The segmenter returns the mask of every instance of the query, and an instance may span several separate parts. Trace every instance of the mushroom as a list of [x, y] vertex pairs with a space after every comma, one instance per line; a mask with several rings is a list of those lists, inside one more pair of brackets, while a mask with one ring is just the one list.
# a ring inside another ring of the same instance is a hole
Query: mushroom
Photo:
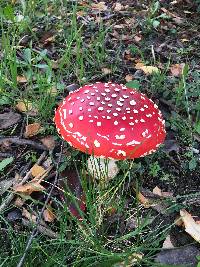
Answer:
[[[72, 146], [81, 151], [91, 155], [88, 164], [92, 173], [99, 166], [96, 176], [100, 176], [102, 168], [105, 171], [105, 166], [109, 167], [110, 164], [114, 167], [114, 176], [118, 171], [115, 161], [117, 160], [132, 159], [146, 156], [156, 151], [156, 150], [164, 140], [166, 135], [165, 126], [165, 121], [163, 120], [161, 112], [156, 104], [144, 94], [120, 84], [121, 85], [110, 82], [106, 83], [96, 82], [96, 83], [83, 86], [68, 95], [55, 112], [55, 123], [58, 131], [64, 140], [65, 140]], [[92, 157], [99, 158], [99, 160], [94, 161]], [[111, 179], [113, 175], [110, 176], [106, 178]], [[109, 160], [113, 160], [113, 163], [111, 164]], [[108, 162], [105, 164], [105, 159]]]

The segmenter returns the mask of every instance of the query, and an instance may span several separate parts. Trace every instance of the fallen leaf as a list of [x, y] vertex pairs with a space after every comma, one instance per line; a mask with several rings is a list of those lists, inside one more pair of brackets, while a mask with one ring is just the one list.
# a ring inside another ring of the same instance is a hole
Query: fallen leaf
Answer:
[[51, 60], [51, 65], [52, 69], [58, 69], [59, 67], [59, 62], [54, 60]]
[[45, 221], [50, 222], [54, 221], [56, 217], [52, 210], [51, 206], [49, 204], [47, 208], [47, 209], [44, 210], [43, 216]]
[[104, 74], [106, 75], [112, 73], [112, 70], [108, 68], [103, 68], [101, 69]]
[[0, 163], [0, 172], [3, 171], [4, 168], [11, 163], [13, 163], [11, 162], [15, 159], [12, 157], [7, 158], [3, 159]]
[[115, 264], [111, 266], [115, 267], [124, 267], [124, 266], [128, 267], [132, 267], [137, 265], [143, 257], [143, 254], [139, 253], [134, 253], [129, 256], [128, 257], [126, 260], [119, 262], [118, 262]]
[[41, 127], [41, 124], [39, 123], [35, 123], [31, 124], [28, 124], [26, 127], [24, 135], [26, 138], [31, 137], [37, 135]]
[[17, 107], [15, 108], [21, 112], [25, 112], [30, 115], [33, 116], [34, 116], [38, 114], [38, 110], [32, 106], [34, 105], [29, 101], [25, 100], [23, 101], [19, 101], [16, 106]]
[[82, 17], [87, 13], [83, 10], [81, 10], [77, 12], [76, 13], [77, 18]]
[[9, 112], [7, 112], [0, 114], [0, 130], [9, 128], [10, 127], [18, 123], [21, 119], [21, 115], [17, 113], [15, 113], [11, 111]]
[[184, 224], [185, 230], [188, 234], [194, 238], [197, 242], [200, 242], [200, 226], [199, 224], [195, 222], [190, 213], [188, 213], [185, 209], [181, 209], [183, 210], [180, 210], [180, 214]]
[[159, 71], [160, 70], [156, 67], [152, 66], [146, 66], [143, 64], [144, 63], [138, 62], [135, 66], [136, 69], [141, 70], [146, 74], [149, 75], [149, 74], [158, 73]]
[[183, 63], [179, 64], [174, 64], [170, 66], [170, 70], [172, 75], [175, 77], [180, 77], [182, 74], [185, 64]]
[[21, 112], [26, 112], [32, 110], [33, 107], [31, 102], [25, 100], [23, 101], [19, 101], [16, 106], [17, 109]]
[[153, 193], [159, 196], [162, 196], [162, 192], [161, 189], [157, 186], [153, 189]]
[[151, 206], [151, 205], [149, 201], [149, 199], [147, 199], [140, 191], [138, 194], [138, 199], [142, 205], [146, 208], [152, 207]]
[[170, 249], [174, 248], [174, 247], [171, 241], [170, 235], [168, 235], [164, 241], [163, 244], [162, 248], [165, 249]]
[[47, 136], [43, 138], [42, 137], [41, 141], [43, 144], [44, 145], [49, 149], [47, 150], [51, 150], [54, 149], [55, 145], [55, 141], [53, 136]]
[[115, 4], [114, 11], [121, 11], [123, 9], [123, 5], [120, 3], [118, 2]]
[[17, 76], [17, 82], [22, 83], [26, 83], [27, 82], [27, 78], [24, 76]]
[[133, 80], [133, 76], [130, 74], [126, 75], [125, 78], [126, 82], [129, 82]]
[[22, 216], [23, 216], [29, 220], [30, 221], [36, 223], [36, 215], [31, 214], [28, 210], [23, 207], [22, 212]]
[[52, 30], [48, 31], [42, 33], [42, 37], [40, 38], [40, 42], [44, 44], [44, 45], [48, 45], [47, 44], [55, 41], [55, 32]]
[[52, 168], [52, 166], [51, 166], [42, 174], [40, 173], [36, 176], [29, 182], [25, 184], [17, 184], [13, 186], [13, 190], [16, 192], [22, 193], [28, 195], [29, 195], [33, 192], [38, 191], [42, 191], [46, 189], [41, 185], [40, 184], [42, 181], [47, 175]]
[[106, 6], [105, 2], [98, 2], [100, 3], [95, 4], [97, 3], [92, 3], [91, 8], [99, 11], [106, 11], [107, 10], [107, 6]]
[[14, 205], [17, 207], [22, 207], [25, 201], [25, 200], [20, 197], [17, 197], [14, 202]]
[[[67, 205], [71, 214], [77, 218], [77, 219], [82, 220], [82, 213], [84, 213], [85, 209], [86, 209], [85, 198], [85, 194], [83, 190], [79, 175], [77, 174], [76, 170], [71, 170], [65, 169], [65, 170], [61, 172], [61, 179], [59, 179], [60, 188], [59, 192], [61, 195], [61, 199], [66, 202]], [[73, 195], [73, 198], [70, 197], [70, 194], [66, 194], [64, 193], [66, 190], [71, 192], [71, 195]]]
[[18, 193], [24, 193], [29, 195], [34, 192], [46, 190], [45, 189], [42, 185], [41, 186], [39, 182], [28, 182], [30, 183], [26, 183], [25, 185], [18, 185], [14, 186], [14, 191]]
[[200, 255], [200, 251], [193, 245], [187, 245], [189, 246], [177, 247], [179, 248], [165, 249], [161, 250], [156, 256], [155, 260], [157, 264], [154, 266], [166, 266], [176, 267], [180, 266], [184, 267], [188, 266], [189, 267], [197, 266], [197, 262], [198, 262], [196, 257], [199, 255]]
[[33, 176], [34, 177], [39, 177], [43, 175], [46, 171], [43, 167], [38, 165], [39, 164], [35, 164], [31, 169], [31, 173]]
[[140, 42], [142, 40], [142, 36], [140, 35], [141, 36], [136, 35], [135, 34], [134, 39], [136, 42]]
[[169, 153], [173, 151], [178, 152], [179, 152], [180, 148], [176, 140], [174, 139], [166, 139], [164, 143], [164, 147], [163, 150], [167, 153]]

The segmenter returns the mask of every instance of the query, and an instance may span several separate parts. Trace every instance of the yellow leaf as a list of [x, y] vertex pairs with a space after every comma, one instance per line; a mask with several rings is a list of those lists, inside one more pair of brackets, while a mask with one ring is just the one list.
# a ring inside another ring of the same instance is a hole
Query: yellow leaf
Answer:
[[158, 73], [159, 71], [160, 70], [156, 67], [152, 66], [145, 66], [142, 62], [138, 62], [135, 66], [136, 69], [140, 69], [141, 70], [146, 74], [148, 75], [154, 73]]
[[185, 209], [181, 209], [183, 210], [180, 210], [180, 214], [182, 218], [185, 228], [185, 231], [191, 236], [198, 242], [200, 242], [200, 224], [196, 223], [192, 217], [190, 213], [188, 213]]
[[41, 127], [40, 123], [32, 123], [34, 124], [30, 124], [26, 126], [25, 133], [24, 135], [26, 138], [31, 137], [37, 135]]
[[22, 83], [26, 83], [27, 82], [27, 78], [24, 76], [17, 76], [17, 82]]
[[46, 171], [43, 167], [38, 165], [39, 164], [35, 164], [31, 169], [31, 173], [33, 176], [34, 177], [38, 176], [42, 176]]
[[23, 101], [19, 101], [16, 106], [17, 109], [21, 112], [25, 112], [29, 111], [33, 109], [33, 106], [31, 102], [29, 101], [25, 101], [27, 100]]
[[34, 116], [38, 114], [38, 110], [35, 108], [33, 106], [32, 102], [28, 101], [26, 99], [23, 101], [20, 100], [17, 104], [16, 107], [17, 110], [21, 112], [25, 112], [31, 116]]

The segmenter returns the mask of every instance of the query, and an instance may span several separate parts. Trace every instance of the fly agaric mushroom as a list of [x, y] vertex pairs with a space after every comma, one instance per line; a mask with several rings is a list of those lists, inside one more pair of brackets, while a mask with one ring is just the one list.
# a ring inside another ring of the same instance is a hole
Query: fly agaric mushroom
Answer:
[[[132, 159], [146, 156], [154, 152], [164, 140], [166, 135], [165, 124], [161, 113], [156, 104], [144, 94], [120, 84], [110, 83], [112, 82], [105, 83], [97, 82], [97, 83], [86, 85], [70, 93], [63, 101], [56, 111], [55, 116], [55, 123], [58, 131], [64, 140], [65, 140], [72, 146], [81, 151], [101, 159], [100, 163], [102, 169], [103, 159], [116, 160]], [[96, 163], [94, 163], [92, 173], [96, 167]], [[91, 161], [91, 157], [88, 164], [92, 167]], [[115, 174], [118, 172], [114, 164]]]

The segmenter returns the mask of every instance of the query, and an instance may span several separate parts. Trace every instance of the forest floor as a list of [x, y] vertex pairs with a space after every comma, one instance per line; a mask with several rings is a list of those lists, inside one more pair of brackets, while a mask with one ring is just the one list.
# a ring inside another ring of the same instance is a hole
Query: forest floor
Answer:
[[[1, 23], [0, 80], [0, 258], [0, 266], [100, 266], [104, 267], [135, 266], [200, 266], [200, 88], [200, 0], [149, 1], [139, 0], [104, 1], [19, 0], [1, 1], [0, 8]], [[64, 97], [80, 86], [99, 81], [121, 83], [144, 93], [158, 105], [166, 122], [166, 141], [154, 154], [133, 161], [125, 160], [118, 163], [121, 172], [111, 181], [103, 185], [90, 177], [86, 169], [87, 155], [75, 150], [62, 140], [56, 130], [53, 119], [55, 110]]]

